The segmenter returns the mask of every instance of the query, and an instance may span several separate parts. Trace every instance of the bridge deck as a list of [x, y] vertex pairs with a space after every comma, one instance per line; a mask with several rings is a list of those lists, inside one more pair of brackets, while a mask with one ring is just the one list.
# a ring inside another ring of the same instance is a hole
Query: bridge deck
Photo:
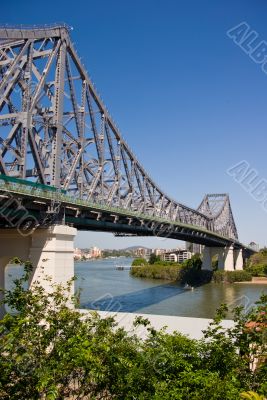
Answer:
[[[233, 244], [235, 248], [243, 248], [250, 251], [251, 249], [237, 241], [207, 230], [200, 226], [185, 224], [178, 221], [172, 221], [168, 219], [131, 210], [76, 198], [67, 194], [66, 190], [59, 190], [51, 186], [44, 185], [29, 181], [0, 175], [0, 192], [2, 197], [0, 211], [0, 217], [4, 216], [1, 210], [5, 210], [5, 198], [9, 200], [11, 196], [20, 201], [21, 207], [25, 207], [28, 212], [39, 220], [42, 226], [42, 215], [50, 204], [60, 204], [61, 210], [64, 210], [64, 215], [65, 221], [70, 223], [81, 230], [93, 230], [130, 233], [142, 236], [154, 236], [167, 237], [212, 246], [222, 247]], [[17, 210], [14, 210], [14, 214], [20, 215]], [[7, 215], [11, 215], [12, 209]], [[6, 217], [2, 220], [6, 223]], [[14, 203], [10, 208], [14, 207]]]

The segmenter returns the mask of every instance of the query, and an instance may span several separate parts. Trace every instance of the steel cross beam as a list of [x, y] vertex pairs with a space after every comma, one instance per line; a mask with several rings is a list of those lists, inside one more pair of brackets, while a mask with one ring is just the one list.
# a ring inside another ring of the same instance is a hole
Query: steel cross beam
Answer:
[[0, 173], [18, 179], [26, 179], [42, 184], [64, 189], [76, 199], [87, 200], [135, 212], [139, 212], [150, 217], [167, 219], [173, 223], [177, 222], [205, 229], [234, 240], [238, 238], [228, 195], [206, 195], [198, 209], [193, 209], [175, 201], [162, 191], [147, 173], [125, 141], [96, 90], [70, 39], [70, 30], [65, 24], [39, 27], [0, 27]]

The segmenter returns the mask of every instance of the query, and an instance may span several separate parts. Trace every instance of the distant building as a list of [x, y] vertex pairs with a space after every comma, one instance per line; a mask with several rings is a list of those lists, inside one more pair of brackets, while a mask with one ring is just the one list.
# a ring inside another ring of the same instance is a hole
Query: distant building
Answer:
[[95, 247], [90, 248], [89, 253], [89, 258], [97, 258], [101, 257], [102, 253], [102, 252], [98, 247], [94, 246]]
[[153, 252], [156, 256], [160, 256], [166, 252], [166, 249], [161, 249], [157, 248], [153, 250]]
[[204, 249], [204, 245], [202, 245], [194, 243], [186, 242], [186, 249], [192, 253], [195, 254], [202, 254]]
[[135, 255], [138, 257], [142, 258], [146, 258], [150, 256], [152, 252], [152, 249], [142, 247], [135, 249]]
[[74, 257], [76, 260], [80, 260], [82, 257], [82, 253], [81, 249], [77, 248], [75, 248], [74, 251]]
[[168, 252], [165, 252], [162, 256], [163, 260], [165, 261], [169, 261], [181, 263], [186, 260], [192, 258], [192, 253], [189, 251], [185, 249], [175, 249]]
[[256, 242], [252, 242], [248, 244], [250, 245], [249, 246], [254, 250], [258, 252], [259, 250], [259, 244], [254, 243]]
[[178, 262], [178, 258], [176, 254], [174, 253], [165, 253], [163, 256], [163, 260], [165, 261]]
[[145, 251], [146, 249], [141, 247], [139, 249], [138, 247], [135, 251], [135, 255], [138, 257], [145, 257]]

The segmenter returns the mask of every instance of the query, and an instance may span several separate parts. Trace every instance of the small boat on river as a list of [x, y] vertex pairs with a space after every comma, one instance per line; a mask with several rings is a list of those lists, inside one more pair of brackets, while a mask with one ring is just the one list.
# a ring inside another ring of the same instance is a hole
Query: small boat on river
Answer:
[[184, 290], [194, 290], [194, 287], [190, 285], [187, 283], [184, 285]]

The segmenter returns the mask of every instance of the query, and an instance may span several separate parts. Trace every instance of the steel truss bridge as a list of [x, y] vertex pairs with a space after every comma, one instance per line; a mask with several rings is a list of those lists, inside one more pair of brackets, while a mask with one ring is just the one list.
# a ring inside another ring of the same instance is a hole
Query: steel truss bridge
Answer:
[[70, 39], [70, 27], [62, 25], [40, 27], [0, 27], [0, 226], [6, 227], [20, 223], [27, 225], [32, 218], [38, 221], [38, 226], [44, 226], [63, 219], [81, 230], [111, 231], [118, 234], [163, 236], [211, 246], [231, 246], [251, 250], [239, 242], [228, 194], [216, 194], [206, 195], [197, 210], [191, 208], [177, 202], [164, 193], [150, 177], [127, 144], [95, 88]]

